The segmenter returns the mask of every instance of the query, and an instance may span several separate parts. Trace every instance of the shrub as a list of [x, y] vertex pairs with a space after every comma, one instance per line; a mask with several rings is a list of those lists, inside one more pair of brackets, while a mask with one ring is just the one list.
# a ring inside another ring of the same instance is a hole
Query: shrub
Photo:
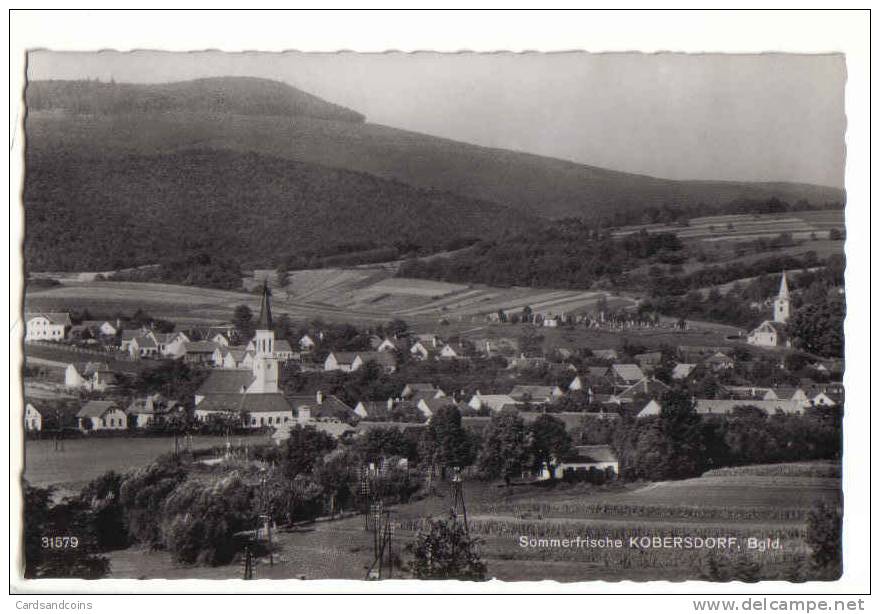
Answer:
[[191, 479], [179, 485], [168, 497], [162, 507], [161, 533], [165, 545], [178, 562], [222, 565], [231, 561], [242, 544], [236, 534], [255, 527], [258, 519], [252, 508], [252, 490], [237, 473], [227, 476], [207, 481]]

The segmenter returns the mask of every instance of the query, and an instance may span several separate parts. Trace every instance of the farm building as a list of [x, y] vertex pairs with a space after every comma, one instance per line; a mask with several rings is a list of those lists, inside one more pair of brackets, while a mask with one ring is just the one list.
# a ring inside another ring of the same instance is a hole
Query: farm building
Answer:
[[25, 431], [38, 432], [42, 430], [42, 413], [33, 406], [30, 402], [25, 405], [24, 420]]
[[420, 412], [428, 419], [429, 419], [439, 410], [444, 407], [458, 407], [460, 412], [461, 411], [466, 408], [470, 408], [467, 405], [458, 403], [453, 399], [449, 397], [444, 397], [440, 398], [421, 398], [416, 405]]
[[389, 399], [386, 401], [360, 401], [355, 407], [353, 411], [357, 415], [362, 419], [370, 416], [381, 415], [391, 410], [393, 406], [393, 401]]
[[119, 329], [118, 321], [116, 324], [106, 320], [85, 320], [80, 324], [94, 336], [112, 337], [116, 335]]
[[433, 349], [426, 343], [417, 340], [410, 348], [410, 353], [415, 359], [422, 360], [427, 360], [431, 357]]
[[516, 402], [521, 403], [529, 402], [534, 403], [550, 403], [564, 395], [563, 391], [557, 386], [527, 385], [516, 385], [507, 395]]
[[252, 351], [248, 351], [244, 346], [224, 346], [220, 345], [215, 350], [212, 356], [212, 362], [215, 367], [223, 369], [252, 369], [254, 354]]
[[[555, 475], [562, 478], [569, 472], [588, 472], [592, 469], [597, 471], [608, 472], [615, 476], [619, 474], [619, 459], [610, 445], [585, 445], [574, 447], [572, 453], [556, 460]], [[551, 475], [548, 467], [543, 466], [539, 478], [543, 480], [551, 479]]]
[[404, 387], [401, 393], [401, 398], [409, 398], [419, 393], [431, 393], [434, 399], [445, 396], [445, 392], [443, 390], [439, 389], [432, 383], [407, 383]]
[[128, 351], [132, 358], [154, 358], [159, 356], [159, 347], [154, 333], [151, 332], [144, 335], [136, 337], [128, 344]]
[[727, 355], [721, 352], [717, 352], [705, 360], [703, 364], [712, 370], [717, 372], [734, 368], [735, 364], [735, 361]]
[[99, 371], [108, 371], [110, 366], [105, 363], [97, 362], [78, 362], [68, 364], [65, 369], [64, 384], [67, 388], [91, 390], [94, 380], [95, 373]]
[[761, 410], [770, 415], [780, 412], [787, 414], [801, 414], [810, 405], [798, 401], [786, 400], [751, 400], [745, 401], [741, 400], [713, 399], [696, 399], [696, 413], [701, 414], [729, 414], [739, 407], [754, 407]]
[[295, 356], [292, 348], [290, 344], [287, 340], [282, 339], [275, 341], [275, 346], [274, 351], [276, 359], [283, 362], [293, 359]]
[[334, 395], [324, 395], [320, 390], [313, 395], [299, 395], [287, 397], [299, 422], [306, 417], [310, 420], [320, 422], [355, 423], [359, 418], [355, 410]]
[[478, 390], [469, 401], [468, 406], [475, 410], [479, 410], [485, 407], [494, 412], [499, 412], [506, 406], [511, 406], [516, 407], [516, 401], [508, 395], [502, 394], [483, 395]]
[[158, 347], [159, 355], [171, 358], [179, 358], [185, 355], [187, 346], [190, 341], [189, 337], [185, 334], [181, 332], [174, 332], [170, 333], [151, 333]]
[[673, 369], [670, 377], [674, 380], [683, 380], [688, 378], [695, 369], [697, 365], [692, 363], [677, 363]]
[[213, 359], [215, 351], [217, 347], [215, 343], [211, 341], [192, 341], [184, 344], [184, 350], [183, 359], [185, 363], [196, 365], [208, 365], [213, 364]]
[[613, 382], [616, 387], [627, 388], [645, 379], [645, 375], [639, 366], [635, 364], [614, 364], [611, 368]]
[[304, 334], [299, 340], [299, 346], [301, 350], [307, 351], [313, 349], [316, 345], [316, 343], [312, 337], [308, 334]]
[[25, 313], [25, 342], [42, 340], [55, 341], [62, 341], [65, 337], [72, 324], [69, 314], [65, 312], [47, 312], [43, 313]]
[[602, 349], [598, 350], [592, 350], [592, 356], [597, 359], [611, 361], [619, 359], [619, 355], [616, 350], [612, 349]]
[[131, 416], [137, 428], [143, 428], [164, 419], [179, 407], [177, 403], [164, 398], [160, 393], [148, 396], [134, 399], [125, 412], [129, 416]]
[[636, 354], [634, 357], [636, 361], [643, 370], [648, 370], [656, 368], [662, 361], [662, 352], [645, 352], [647, 353]]
[[632, 402], [635, 398], [642, 397], [658, 397], [670, 389], [667, 385], [653, 377], [646, 377], [617, 394], [613, 395], [616, 401], [622, 403]]
[[79, 425], [79, 429], [84, 432], [104, 430], [124, 430], [128, 428], [128, 422], [126, 413], [113, 401], [97, 400], [93, 400], [85, 404], [76, 415]]

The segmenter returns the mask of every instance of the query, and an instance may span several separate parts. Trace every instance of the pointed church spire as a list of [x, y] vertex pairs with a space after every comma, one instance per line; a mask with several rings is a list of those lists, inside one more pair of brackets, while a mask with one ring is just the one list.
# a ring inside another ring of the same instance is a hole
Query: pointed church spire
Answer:
[[272, 321], [270, 301], [271, 292], [268, 284], [268, 280], [264, 280], [264, 284], [261, 299], [259, 317], [256, 326], [256, 330], [272, 330]]
[[784, 269], [782, 276], [780, 284], [779, 294], [779, 298], [783, 298], [787, 299], [790, 298], [788, 285], [787, 280], [786, 272]]

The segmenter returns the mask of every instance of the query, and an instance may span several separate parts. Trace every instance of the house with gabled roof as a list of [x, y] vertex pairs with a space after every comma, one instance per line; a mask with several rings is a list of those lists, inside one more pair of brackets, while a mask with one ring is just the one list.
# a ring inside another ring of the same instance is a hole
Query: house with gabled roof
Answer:
[[25, 406], [24, 419], [24, 426], [26, 431], [33, 432], [40, 432], [42, 429], [42, 425], [43, 417], [41, 412], [31, 403], [27, 403]]
[[[564, 477], [566, 473], [595, 470], [609, 472], [613, 476], [619, 475], [619, 460], [611, 445], [588, 445], [574, 446], [569, 453], [559, 458], [554, 458], [555, 477]], [[542, 467], [538, 480], [548, 480], [553, 476], [546, 465]]]
[[435, 398], [445, 396], [445, 392], [438, 388], [432, 383], [407, 383], [404, 387], [401, 393], [401, 398], [408, 398], [417, 393], [429, 393], [433, 394]]
[[662, 353], [658, 351], [651, 352], [648, 352], [637, 354], [633, 357], [643, 370], [650, 370], [655, 368], [661, 364], [662, 360]]
[[481, 394], [478, 390], [472, 397], [468, 403], [471, 408], [477, 411], [485, 407], [494, 412], [498, 412], [504, 409], [505, 406], [517, 406], [516, 400], [505, 394]]
[[637, 383], [645, 378], [645, 375], [639, 366], [635, 364], [624, 364], [616, 363], [611, 366], [612, 378], [615, 386], [625, 388]]
[[717, 352], [707, 359], [702, 363], [714, 371], [719, 371], [731, 369], [735, 367], [735, 361], [725, 353]]
[[126, 430], [128, 426], [127, 415], [115, 401], [103, 400], [92, 400], [85, 404], [76, 415], [80, 430], [84, 432], [107, 430]]
[[563, 396], [563, 391], [557, 386], [531, 385], [515, 385], [508, 395], [519, 403], [523, 403], [527, 402], [534, 403], [550, 403]]
[[65, 369], [64, 382], [65, 387], [77, 389], [91, 390], [94, 376], [97, 371], [108, 371], [110, 366], [106, 363], [96, 362], [76, 362], [68, 364]]
[[669, 390], [669, 386], [654, 377], [644, 377], [643, 379], [613, 396], [621, 403], [628, 403], [640, 397], [659, 397], [665, 392]]
[[334, 395], [325, 395], [322, 391], [318, 391], [313, 395], [296, 395], [287, 397], [298, 421], [339, 422], [337, 423], [355, 424], [360, 417], [350, 406]]
[[300, 349], [304, 351], [308, 351], [312, 349], [317, 345], [315, 341], [310, 334], [304, 334], [298, 341]]
[[601, 349], [592, 351], [592, 356], [597, 359], [611, 361], [619, 359], [619, 355], [617, 351], [613, 349]]
[[178, 409], [179, 405], [174, 401], [166, 399], [159, 393], [133, 399], [125, 411], [127, 415], [132, 417], [134, 424], [137, 428], [144, 428], [161, 421]]
[[67, 331], [72, 325], [69, 313], [63, 312], [34, 312], [25, 314], [25, 342], [42, 340], [51, 341], [61, 341], [65, 338]]
[[693, 372], [697, 365], [693, 363], [678, 363], [672, 368], [671, 377], [674, 380], [686, 380]]

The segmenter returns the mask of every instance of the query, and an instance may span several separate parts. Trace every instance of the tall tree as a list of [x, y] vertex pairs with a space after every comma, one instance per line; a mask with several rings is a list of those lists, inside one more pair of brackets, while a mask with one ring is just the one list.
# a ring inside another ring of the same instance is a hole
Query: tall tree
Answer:
[[463, 428], [461, 421], [461, 415], [457, 407], [450, 405], [438, 409], [430, 419], [420, 442], [420, 455], [427, 462], [444, 470], [453, 467], [465, 467], [470, 465], [474, 462], [475, 450], [468, 432]]
[[506, 409], [492, 417], [483, 437], [483, 442], [478, 458], [477, 463], [481, 473], [490, 478], [497, 478], [502, 477], [509, 486], [511, 478], [521, 473], [528, 461], [527, 434], [524, 422], [515, 409]]
[[546, 465], [551, 477], [555, 478], [555, 469], [561, 457], [570, 452], [572, 445], [571, 438], [566, 430], [565, 425], [562, 421], [550, 414], [541, 414], [529, 428], [529, 443], [528, 447], [534, 470], [539, 470]]
[[788, 324], [789, 332], [793, 339], [794, 344], [801, 349], [821, 355], [839, 357], [843, 355], [844, 342], [843, 327], [845, 316], [845, 303], [842, 296], [831, 296], [819, 302], [806, 305], [796, 310]]

